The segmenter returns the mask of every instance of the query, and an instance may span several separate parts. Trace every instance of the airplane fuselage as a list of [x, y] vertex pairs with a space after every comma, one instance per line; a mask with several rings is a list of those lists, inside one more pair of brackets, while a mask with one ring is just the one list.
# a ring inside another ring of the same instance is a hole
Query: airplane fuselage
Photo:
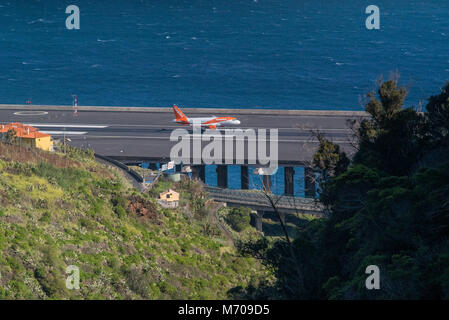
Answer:
[[187, 122], [186, 120], [178, 120], [174, 119], [173, 121], [179, 124], [187, 125], [191, 125], [198, 124], [202, 126], [212, 126], [233, 125], [239, 125], [240, 121], [233, 117], [199, 117], [197, 118], [187, 118]]
[[214, 116], [208, 117], [202, 117], [192, 118], [186, 117], [182, 111], [174, 104], [173, 109], [175, 117], [176, 118], [172, 121], [182, 125], [189, 125], [191, 126], [198, 125], [202, 127], [209, 127], [210, 129], [214, 129], [218, 126], [229, 125], [239, 125], [242, 123], [234, 117], [218, 117]]

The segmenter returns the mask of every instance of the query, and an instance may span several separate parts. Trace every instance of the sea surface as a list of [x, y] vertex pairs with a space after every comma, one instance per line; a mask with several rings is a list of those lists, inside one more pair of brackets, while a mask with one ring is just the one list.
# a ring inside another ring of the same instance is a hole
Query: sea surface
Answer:
[[[94, 1], [16, 0], [0, 2], [0, 103], [24, 103], [29, 99], [34, 104], [72, 104], [72, 94], [77, 94], [79, 105], [148, 106], [170, 106], [175, 103], [185, 107], [362, 110], [366, 93], [374, 89], [380, 76], [387, 78], [394, 72], [400, 73], [400, 83], [409, 89], [408, 106], [424, 104], [426, 98], [439, 92], [439, 88], [449, 79], [449, 0], [410, 1], [300, 0], [157, 0], [150, 1], [124, 0]], [[81, 11], [80, 30], [66, 30], [66, 7], [71, 4], [77, 5]], [[380, 30], [366, 30], [366, 7], [372, 3], [380, 8]]]
[[[449, 78], [449, 0], [397, 0], [393, 1], [323, 0], [139, 0], [81, 0], [77, 1], [31, 0], [0, 1], [0, 104], [17, 103], [72, 105], [72, 95], [77, 95], [79, 105], [88, 105], [168, 107], [175, 103], [182, 107], [362, 110], [368, 92], [375, 90], [379, 77], [386, 79], [395, 74], [400, 76], [400, 84], [408, 88], [407, 106], [424, 106], [428, 97], [437, 93]], [[380, 8], [380, 30], [367, 30], [365, 8], [373, 4]], [[68, 16], [65, 12], [68, 5], [77, 5], [80, 9], [80, 30], [67, 30], [65, 21]], [[229, 167], [229, 184], [231, 188], [240, 188], [239, 167]], [[303, 168], [295, 168], [295, 195], [303, 195]], [[277, 194], [283, 191], [283, 171], [282, 167], [273, 179], [273, 189]], [[215, 166], [207, 166], [207, 182], [216, 185]], [[260, 187], [260, 178], [250, 172], [250, 183], [253, 188]]]

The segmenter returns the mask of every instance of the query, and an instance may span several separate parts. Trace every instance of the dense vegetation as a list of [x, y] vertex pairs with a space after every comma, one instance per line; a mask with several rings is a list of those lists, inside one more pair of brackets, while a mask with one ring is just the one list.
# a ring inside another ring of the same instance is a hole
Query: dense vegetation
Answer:
[[[396, 79], [379, 84], [379, 92], [369, 94], [366, 110], [371, 117], [348, 123], [353, 130], [357, 149], [351, 160], [337, 145], [318, 134], [319, 145], [313, 163], [319, 183], [319, 201], [325, 206], [325, 218], [319, 219], [289, 215], [283, 228], [266, 220], [265, 237], [253, 228], [247, 227], [252, 216], [249, 209], [221, 207], [208, 200], [201, 184], [188, 180], [178, 183], [162, 180], [147, 194], [141, 193], [131, 187], [119, 172], [96, 162], [91, 152], [69, 147], [65, 148], [66, 154], [45, 152], [17, 145], [11, 137], [0, 145], [0, 298], [13, 299], [200, 299], [240, 298], [293, 299], [449, 299], [449, 83], [437, 95], [430, 97], [424, 113], [403, 106], [407, 90], [398, 86]], [[178, 209], [161, 209], [156, 200], [158, 193], [172, 187], [182, 194]], [[366, 267], [375, 264], [380, 268], [380, 290], [366, 290]], [[76, 265], [81, 271], [81, 289], [69, 290], [66, 286], [66, 267]]]
[[[131, 187], [119, 172], [95, 162], [91, 152], [68, 147], [65, 154], [45, 152], [17, 145], [11, 141], [0, 144], [0, 298], [13, 299], [56, 299], [60, 298], [81, 299], [211, 299], [228, 298], [228, 290], [238, 287], [258, 286], [258, 279], [270, 276], [256, 259], [240, 256], [214, 220], [214, 206], [208, 202], [200, 184], [188, 181], [175, 185], [167, 181], [161, 181], [152, 191], [150, 195], [141, 193]], [[158, 206], [154, 196], [170, 187], [177, 189], [181, 194], [181, 206], [177, 209], [163, 209]], [[80, 290], [70, 290], [66, 288], [66, 269], [70, 264], [80, 268]]]
[[[327, 209], [325, 218], [312, 220], [300, 228], [298, 236], [290, 246], [287, 241], [262, 239], [240, 244], [241, 251], [255, 256], [274, 271], [277, 280], [275, 286], [267, 285], [261, 286], [249, 293], [242, 290], [236, 292], [236, 297], [257, 297], [289, 299], [449, 299], [449, 83], [444, 87], [440, 94], [430, 97], [425, 112], [403, 107], [406, 90], [399, 87], [396, 80], [390, 80], [380, 84], [378, 92], [369, 94], [366, 109], [371, 118], [349, 123], [353, 129], [358, 148], [352, 160], [336, 145], [319, 135], [320, 146], [314, 158], [314, 166], [320, 181], [320, 200]], [[365, 281], [368, 276], [365, 272], [368, 265], [377, 265], [380, 270], [380, 290], [366, 290]]]
[[250, 218], [251, 210], [248, 208], [242, 207], [240, 208], [231, 208], [228, 213], [226, 217], [226, 222], [231, 226], [234, 231], [240, 232], [246, 229], [250, 225], [250, 221], [251, 217]]

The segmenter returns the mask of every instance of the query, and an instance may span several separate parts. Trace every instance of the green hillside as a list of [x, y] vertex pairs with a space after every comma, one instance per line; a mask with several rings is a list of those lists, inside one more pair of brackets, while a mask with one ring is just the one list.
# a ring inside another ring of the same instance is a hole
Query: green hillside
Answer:
[[[119, 172], [96, 162], [90, 152], [69, 148], [67, 155], [51, 153], [0, 143], [0, 298], [7, 299], [215, 299], [229, 298], [227, 291], [234, 288], [258, 287], [260, 279], [270, 278], [267, 272], [256, 259], [241, 256], [217, 226], [213, 206], [207, 204], [200, 186], [189, 182], [174, 186], [181, 194], [181, 206], [176, 209], [161, 209], [152, 195], [146, 195], [132, 188]], [[66, 269], [70, 264], [80, 268], [80, 289], [66, 289]]]

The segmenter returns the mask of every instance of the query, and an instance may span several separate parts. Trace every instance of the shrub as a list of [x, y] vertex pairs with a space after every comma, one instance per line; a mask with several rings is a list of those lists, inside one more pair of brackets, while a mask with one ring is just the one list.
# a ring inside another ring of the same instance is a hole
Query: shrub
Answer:
[[126, 216], [126, 212], [125, 208], [128, 207], [128, 202], [122, 195], [118, 194], [114, 194], [114, 195], [111, 199], [111, 204], [112, 202], [114, 212], [116, 213], [119, 218], [122, 218]]
[[75, 185], [81, 184], [85, 178], [89, 176], [88, 172], [84, 170], [76, 168], [58, 168], [54, 167], [51, 163], [45, 162], [41, 162], [36, 166], [32, 168], [32, 172], [36, 175], [43, 178], [48, 179], [50, 183], [59, 185], [66, 190], [73, 190]]
[[41, 267], [34, 271], [34, 275], [36, 279], [39, 283], [42, 289], [48, 297], [55, 298], [59, 298], [67, 295], [67, 291], [65, 286], [64, 277], [62, 273], [54, 271], [46, 272], [45, 269]]
[[138, 294], [144, 298], [148, 298], [149, 288], [149, 281], [148, 277], [144, 274], [139, 269], [135, 268], [131, 268], [127, 274], [127, 285], [128, 283], [130, 289], [137, 294]]
[[250, 222], [250, 217], [251, 211], [249, 208], [241, 207], [239, 208], [232, 208], [230, 212], [228, 214], [226, 218], [226, 221], [235, 231], [240, 232], [247, 228], [249, 226]]
[[121, 206], [117, 206], [113, 208], [115, 209], [114, 210], [118, 217], [122, 219], [123, 218], [126, 216], [126, 210]]
[[39, 220], [40, 222], [44, 222], [49, 223], [51, 220], [51, 213], [49, 211], [45, 211]]

